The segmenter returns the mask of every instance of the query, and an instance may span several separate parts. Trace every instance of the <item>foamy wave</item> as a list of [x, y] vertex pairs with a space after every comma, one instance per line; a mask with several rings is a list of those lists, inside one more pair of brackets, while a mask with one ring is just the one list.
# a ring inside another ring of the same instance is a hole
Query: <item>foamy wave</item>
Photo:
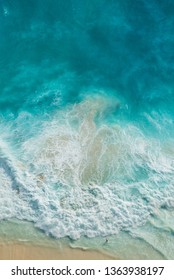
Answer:
[[[41, 228], [48, 234], [58, 237], [70, 236], [75, 239], [83, 235], [90, 237], [100, 235], [116, 234], [121, 230], [129, 230], [138, 226], [145, 224], [152, 215], [157, 215], [158, 210], [162, 207], [167, 209], [174, 206], [174, 188], [173, 183], [174, 163], [173, 156], [169, 157], [158, 140], [147, 138], [135, 125], [109, 125], [104, 122], [105, 116], [119, 108], [118, 100], [105, 97], [89, 98], [82, 102], [57, 113], [52, 120], [42, 123], [42, 129], [31, 138], [23, 142], [20, 148], [20, 159], [15, 161], [12, 155], [7, 155], [5, 160], [1, 155], [0, 175], [1, 183], [1, 219], [14, 217], [33, 221], [37, 227]], [[15, 188], [12, 187], [15, 182]]]

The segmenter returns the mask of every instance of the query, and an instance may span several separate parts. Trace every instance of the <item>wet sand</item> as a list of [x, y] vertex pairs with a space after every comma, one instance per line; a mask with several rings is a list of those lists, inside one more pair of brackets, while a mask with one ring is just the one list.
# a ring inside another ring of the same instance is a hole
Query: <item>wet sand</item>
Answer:
[[54, 248], [34, 245], [23, 242], [2, 242], [1, 240], [0, 245], [0, 260], [54, 260], [102, 260], [115, 259], [112, 257], [107, 255], [102, 253], [102, 252], [92, 250], [74, 249], [67, 246], [63, 246], [62, 248]]

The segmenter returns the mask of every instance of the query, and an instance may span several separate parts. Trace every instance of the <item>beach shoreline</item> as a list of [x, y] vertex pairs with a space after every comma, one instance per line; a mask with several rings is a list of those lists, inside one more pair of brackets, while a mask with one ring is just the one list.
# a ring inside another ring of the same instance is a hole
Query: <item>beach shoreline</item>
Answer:
[[88, 250], [77, 248], [72, 248], [68, 246], [62, 245], [61, 248], [55, 248], [47, 246], [35, 245], [33, 244], [20, 241], [2, 241], [1, 239], [0, 244], [0, 260], [110, 260], [115, 259], [115, 258], [97, 250], [93, 250], [87, 249]]

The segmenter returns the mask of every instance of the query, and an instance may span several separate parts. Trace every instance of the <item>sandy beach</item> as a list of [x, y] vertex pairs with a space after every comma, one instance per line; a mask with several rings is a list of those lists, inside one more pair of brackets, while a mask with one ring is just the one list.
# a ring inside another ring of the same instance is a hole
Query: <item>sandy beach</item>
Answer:
[[22, 242], [13, 242], [9, 241], [11, 242], [1, 242], [0, 245], [0, 260], [54, 260], [52, 259], [59, 260], [102, 260], [115, 259], [111, 257], [101, 252], [92, 250], [74, 249], [71, 248], [67, 246], [63, 246], [62, 248], [55, 248], [39, 246]]

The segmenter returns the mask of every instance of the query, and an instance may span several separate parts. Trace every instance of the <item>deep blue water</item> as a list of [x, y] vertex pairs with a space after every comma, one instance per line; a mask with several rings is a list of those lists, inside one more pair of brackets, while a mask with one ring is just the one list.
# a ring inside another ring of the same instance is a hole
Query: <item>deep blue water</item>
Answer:
[[[17, 219], [31, 221], [39, 228], [57, 238], [67, 236], [77, 240], [80, 236], [105, 236], [125, 231], [149, 243], [148, 234], [139, 233], [143, 226], [149, 224], [152, 237], [156, 236], [156, 229], [166, 233], [170, 248], [174, 228], [172, 222], [174, 202], [174, 187], [173, 183], [174, 173], [174, 52], [174, 2], [170, 0], [133, 1], [127, 0], [95, 0], [91, 1], [67, 0], [63, 1], [57, 0], [47, 1], [35, 0], [0, 0], [0, 219]], [[167, 256], [158, 244], [153, 246], [166, 257], [173, 259], [173, 255]]]

